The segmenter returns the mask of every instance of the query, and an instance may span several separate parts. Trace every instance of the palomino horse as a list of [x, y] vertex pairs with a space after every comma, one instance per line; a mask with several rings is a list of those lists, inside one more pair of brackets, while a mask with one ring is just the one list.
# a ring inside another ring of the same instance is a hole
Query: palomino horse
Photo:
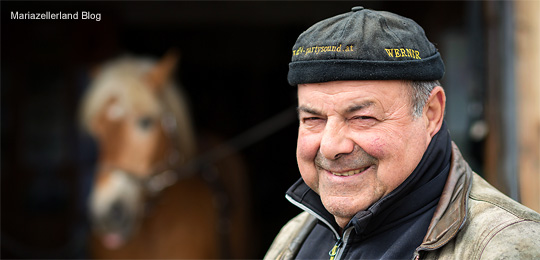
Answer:
[[[98, 161], [94, 184], [90, 195], [89, 206], [93, 230], [90, 251], [93, 258], [121, 259], [210, 258], [248, 258], [249, 244], [246, 240], [249, 227], [247, 185], [242, 162], [237, 155], [227, 156], [226, 160], [210, 162], [197, 159], [197, 145], [186, 105], [179, 90], [170, 79], [178, 57], [174, 52], [170, 52], [157, 62], [147, 59], [125, 57], [105, 64], [99, 71], [83, 99], [81, 113], [83, 124], [98, 144]], [[203, 138], [207, 144], [212, 138]]]

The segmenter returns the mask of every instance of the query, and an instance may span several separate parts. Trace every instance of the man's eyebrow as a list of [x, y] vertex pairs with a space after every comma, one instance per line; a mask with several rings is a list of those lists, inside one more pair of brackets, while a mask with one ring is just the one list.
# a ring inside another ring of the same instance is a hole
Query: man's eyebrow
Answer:
[[[366, 108], [375, 104], [375, 102], [368, 100], [370, 101], [363, 101], [359, 103], [354, 104], [348, 107], [344, 112], [349, 114]], [[303, 112], [315, 115], [322, 115], [322, 112], [319, 111], [313, 108], [302, 106], [298, 106], [297, 109], [297, 113]]]
[[312, 108], [302, 106], [298, 106], [300, 107], [297, 107], [297, 113], [303, 112], [315, 115], [322, 115], [322, 113]]
[[355, 104], [352, 105], [347, 108], [345, 112], [348, 113], [353, 113], [357, 111], [361, 110], [365, 108], [373, 105], [375, 103], [372, 101], [365, 101]]

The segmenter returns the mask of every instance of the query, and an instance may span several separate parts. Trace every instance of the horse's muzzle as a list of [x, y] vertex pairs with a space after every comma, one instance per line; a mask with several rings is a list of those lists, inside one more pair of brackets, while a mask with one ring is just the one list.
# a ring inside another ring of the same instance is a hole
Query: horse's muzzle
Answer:
[[102, 181], [99, 186], [93, 189], [90, 200], [90, 209], [93, 229], [100, 238], [105, 246], [110, 249], [116, 249], [126, 243], [131, 235], [135, 232], [138, 224], [137, 222], [140, 216], [143, 206], [143, 192], [139, 182], [120, 170], [114, 170], [106, 174], [110, 174], [106, 181]]

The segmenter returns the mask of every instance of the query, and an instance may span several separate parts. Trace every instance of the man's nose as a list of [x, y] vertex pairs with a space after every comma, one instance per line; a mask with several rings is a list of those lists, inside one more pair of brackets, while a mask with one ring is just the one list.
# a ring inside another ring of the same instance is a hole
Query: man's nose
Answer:
[[320, 151], [325, 158], [332, 160], [338, 159], [342, 156], [353, 152], [354, 148], [354, 141], [349, 138], [346, 127], [344, 123], [334, 122], [327, 122], [322, 137], [320, 145]]

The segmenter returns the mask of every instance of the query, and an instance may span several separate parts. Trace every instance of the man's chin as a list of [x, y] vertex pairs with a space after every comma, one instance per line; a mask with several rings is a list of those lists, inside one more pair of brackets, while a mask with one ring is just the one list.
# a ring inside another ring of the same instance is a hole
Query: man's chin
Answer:
[[364, 206], [361, 204], [357, 204], [351, 203], [351, 198], [341, 198], [339, 199], [334, 198], [330, 199], [322, 199], [323, 204], [327, 211], [333, 215], [336, 219], [336, 221], [342, 228], [360, 211], [367, 209], [368, 206]]

